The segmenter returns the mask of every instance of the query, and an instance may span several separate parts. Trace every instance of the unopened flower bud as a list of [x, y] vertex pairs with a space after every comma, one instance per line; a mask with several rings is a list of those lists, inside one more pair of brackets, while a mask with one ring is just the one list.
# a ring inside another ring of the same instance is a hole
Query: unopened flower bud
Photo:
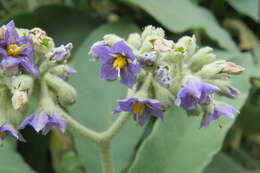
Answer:
[[205, 47], [200, 49], [195, 53], [196, 54], [192, 56], [190, 66], [189, 66], [191, 70], [195, 72], [201, 69], [203, 66], [213, 62], [216, 58], [216, 55], [210, 52], [214, 51], [213, 50], [213, 49], [209, 47]]
[[120, 41], [123, 40], [122, 38], [114, 34], [108, 34], [103, 37], [103, 38], [106, 44], [110, 46], [111, 46]]
[[154, 50], [164, 52], [168, 51], [174, 48], [174, 42], [170, 40], [162, 39], [157, 39], [156, 41], [155, 39], [153, 46], [154, 46]]
[[196, 40], [195, 35], [191, 36], [193, 37], [185, 36], [179, 39], [175, 45], [174, 50], [175, 48], [175, 51], [182, 53], [184, 56], [185, 57], [192, 55], [195, 52], [196, 48]]
[[133, 33], [129, 35], [127, 42], [128, 43], [137, 49], [140, 48], [141, 44], [141, 36], [137, 33]]
[[39, 28], [34, 28], [28, 31], [28, 37], [32, 39], [33, 43], [35, 46], [35, 48], [36, 52], [43, 53], [47, 53], [54, 48], [54, 42], [52, 38], [47, 36], [46, 32]]
[[76, 70], [72, 67], [66, 64], [62, 64], [57, 66], [56, 66], [51, 69], [50, 72], [51, 73], [56, 75], [60, 77], [67, 77], [69, 75], [76, 73]]
[[159, 101], [163, 109], [166, 109], [174, 105], [175, 103], [175, 98], [173, 94], [167, 89], [163, 87], [155, 81], [153, 81], [153, 86], [155, 94], [155, 99]]
[[145, 31], [143, 31], [141, 36], [143, 40], [147, 38], [149, 36], [153, 36], [151, 35], [157, 36], [163, 38], [164, 38], [165, 34], [164, 30], [163, 29], [159, 27], [157, 28], [151, 25], [147, 26], [146, 26], [144, 30]]
[[55, 90], [58, 97], [59, 102], [64, 106], [70, 105], [75, 103], [76, 101], [77, 94], [75, 88], [70, 85], [66, 82], [60, 78], [56, 76], [49, 73], [47, 73], [44, 78], [49, 86], [54, 90]]
[[233, 75], [241, 74], [241, 73], [246, 69], [234, 63], [230, 62], [226, 62], [224, 68], [222, 70], [223, 73], [227, 73]]
[[202, 76], [208, 78], [212, 78], [216, 76], [218, 74], [226, 73], [227, 74], [239, 74], [243, 72], [245, 70], [242, 67], [230, 62], [226, 62], [225, 60], [220, 60], [206, 65], [202, 67], [202, 68], [198, 73]]
[[167, 66], [160, 66], [156, 72], [155, 75], [155, 80], [162, 85], [166, 87], [169, 87], [171, 85], [172, 81], [171, 73]]
[[159, 39], [161, 38], [156, 35], [152, 35], [147, 37], [146, 38], [143, 42], [143, 43], [140, 49], [141, 52], [146, 52], [153, 51], [154, 49], [154, 42], [158, 39]]
[[26, 91], [29, 95], [32, 91], [34, 82], [33, 78], [29, 75], [18, 75], [20, 76], [16, 76], [12, 78], [12, 90]]
[[153, 66], [155, 64], [157, 57], [157, 55], [155, 51], [151, 51], [153, 52], [148, 52], [141, 54], [139, 58], [139, 62], [142, 66], [147, 67]]
[[49, 57], [52, 57], [50, 58], [57, 61], [61, 61], [66, 60], [70, 57], [72, 48], [73, 48], [73, 44], [71, 43], [67, 43], [69, 44], [59, 46], [59, 47], [52, 49], [54, 50], [50, 53]]
[[28, 101], [28, 95], [27, 91], [23, 90], [22, 90], [17, 89], [13, 91], [12, 102], [13, 107], [14, 109], [19, 111], [23, 110], [23, 109], [27, 103]]

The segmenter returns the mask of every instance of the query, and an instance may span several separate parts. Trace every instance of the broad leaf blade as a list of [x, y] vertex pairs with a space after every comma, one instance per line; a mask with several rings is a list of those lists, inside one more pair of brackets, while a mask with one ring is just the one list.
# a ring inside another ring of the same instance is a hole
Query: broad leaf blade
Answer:
[[15, 145], [14, 141], [7, 141], [7, 139], [4, 143], [4, 145], [1, 149], [0, 147], [0, 172], [3, 173], [35, 173], [24, 161], [22, 157], [15, 151]]

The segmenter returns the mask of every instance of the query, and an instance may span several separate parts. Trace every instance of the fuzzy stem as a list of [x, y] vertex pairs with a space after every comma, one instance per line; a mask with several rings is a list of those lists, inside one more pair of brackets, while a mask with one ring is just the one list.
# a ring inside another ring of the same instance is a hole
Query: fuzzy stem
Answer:
[[104, 144], [99, 145], [100, 156], [102, 168], [102, 172], [105, 173], [114, 173], [113, 161], [112, 156], [111, 145], [111, 141], [107, 141], [103, 143]]

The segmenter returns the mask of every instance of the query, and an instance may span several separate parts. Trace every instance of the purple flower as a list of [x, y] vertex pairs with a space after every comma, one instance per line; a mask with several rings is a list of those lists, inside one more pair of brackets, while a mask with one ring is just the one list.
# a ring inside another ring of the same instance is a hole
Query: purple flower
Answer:
[[226, 116], [226, 117], [234, 119], [235, 118], [235, 114], [240, 112], [235, 108], [230, 105], [226, 104], [219, 104], [215, 106], [213, 114], [204, 116], [204, 118], [203, 118], [201, 123], [201, 127], [208, 127], [211, 122], [211, 121], [216, 120], [222, 115]]
[[144, 125], [146, 121], [148, 121], [151, 117], [152, 116], [158, 117], [162, 119], [163, 119], [163, 110], [161, 109], [160, 102], [156, 100], [151, 99], [145, 100], [140, 100], [136, 98], [127, 98], [129, 99], [121, 100], [117, 101], [119, 105], [119, 107], [115, 109], [113, 113], [118, 113], [124, 111], [133, 113], [133, 118], [142, 126]]
[[5, 39], [0, 42], [0, 53], [1, 59], [0, 66], [4, 68], [6, 72], [10, 72], [10, 69], [17, 70], [18, 66], [21, 65], [24, 69], [30, 73], [31, 73], [38, 77], [40, 74], [39, 70], [36, 65], [33, 59], [34, 51], [32, 43], [32, 41], [29, 37], [23, 36], [20, 37], [17, 32], [13, 21], [10, 21], [6, 26], [5, 34]]
[[25, 142], [25, 139], [23, 137], [15, 128], [8, 124], [4, 124], [0, 126], [0, 140], [3, 140], [5, 137], [9, 136], [14, 138], [23, 142]]
[[179, 106], [181, 105], [185, 110], [193, 110], [197, 108], [198, 104], [209, 104], [211, 100], [210, 95], [215, 93], [219, 91], [220, 89], [217, 87], [213, 85], [193, 79], [187, 80], [183, 88], [179, 91], [178, 96], [175, 102], [176, 105]]
[[51, 115], [46, 114], [48, 113], [42, 112], [41, 113], [27, 117], [24, 121], [20, 124], [19, 129], [24, 129], [27, 125], [31, 125], [37, 132], [42, 131], [43, 134], [45, 135], [50, 131], [52, 126], [54, 126], [58, 127], [61, 131], [61, 132], [65, 133], [67, 125], [67, 121], [64, 118], [64, 117], [56, 113], [54, 113]]
[[58, 46], [60, 47], [54, 48], [54, 49], [51, 53], [52, 60], [53, 59], [57, 61], [62, 61], [68, 59], [70, 57], [72, 48], [73, 48], [73, 44], [71, 43], [67, 43], [69, 44]]
[[101, 70], [101, 78], [104, 79], [109, 80], [113, 80], [120, 79], [121, 82], [130, 88], [132, 88], [132, 87], [136, 81], [136, 79], [135, 75], [139, 73], [140, 73], [140, 65], [136, 63], [137, 61], [136, 57], [133, 53], [130, 47], [128, 47], [124, 41], [120, 41], [116, 43], [111, 47], [105, 45], [101, 45], [93, 47], [92, 50], [93, 54], [97, 57], [97, 59], [101, 61], [102, 65]]

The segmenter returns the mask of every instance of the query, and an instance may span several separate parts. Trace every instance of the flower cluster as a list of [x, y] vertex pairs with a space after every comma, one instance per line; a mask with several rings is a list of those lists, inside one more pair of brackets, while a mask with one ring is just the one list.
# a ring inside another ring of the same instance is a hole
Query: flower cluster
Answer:
[[[67, 80], [70, 75], [76, 73], [76, 70], [68, 64], [68, 60], [71, 55], [71, 51], [74, 46], [70, 43], [56, 47], [52, 37], [47, 36], [46, 32], [38, 28], [29, 29], [17, 28], [15, 25], [14, 21], [10, 21], [9, 23], [0, 27], [0, 141], [9, 136], [21, 141], [26, 141], [19, 132], [18, 130], [24, 128], [28, 125], [32, 126], [37, 132], [42, 132], [45, 136], [54, 126], [64, 133], [66, 131], [67, 123], [64, 117], [63, 107], [75, 103], [76, 99], [76, 91], [71, 85], [67, 83]], [[40, 96], [38, 107], [33, 115], [29, 115], [24, 118], [23, 114], [27, 108], [27, 104], [32, 94], [35, 94]], [[34, 85], [35, 83], [39, 84], [36, 91]]]
[[208, 47], [197, 49], [196, 38], [187, 36], [182, 37], [176, 42], [165, 38], [164, 29], [147, 26], [141, 34], [136, 33], [130, 34], [127, 40], [124, 39], [114, 34], [105, 35], [101, 41], [94, 43], [90, 49], [89, 53], [95, 61], [100, 61], [101, 67], [100, 78], [105, 80], [114, 81], [119, 80], [131, 90], [132, 95], [126, 99], [117, 101], [119, 106], [114, 111], [114, 113], [125, 112], [131, 112], [134, 119], [142, 126], [153, 116], [163, 119], [164, 110], [174, 106], [180, 106], [186, 111], [188, 115], [202, 115], [201, 127], [208, 127], [211, 121], [218, 119], [222, 115], [233, 119], [239, 111], [230, 105], [217, 101], [214, 97], [215, 94], [234, 99], [240, 93], [237, 89], [233, 87], [229, 79], [231, 75], [236, 75], [241, 73], [245, 70], [240, 66], [233, 63], [222, 60], [216, 60], [216, 56], [213, 52], [212, 48]]

